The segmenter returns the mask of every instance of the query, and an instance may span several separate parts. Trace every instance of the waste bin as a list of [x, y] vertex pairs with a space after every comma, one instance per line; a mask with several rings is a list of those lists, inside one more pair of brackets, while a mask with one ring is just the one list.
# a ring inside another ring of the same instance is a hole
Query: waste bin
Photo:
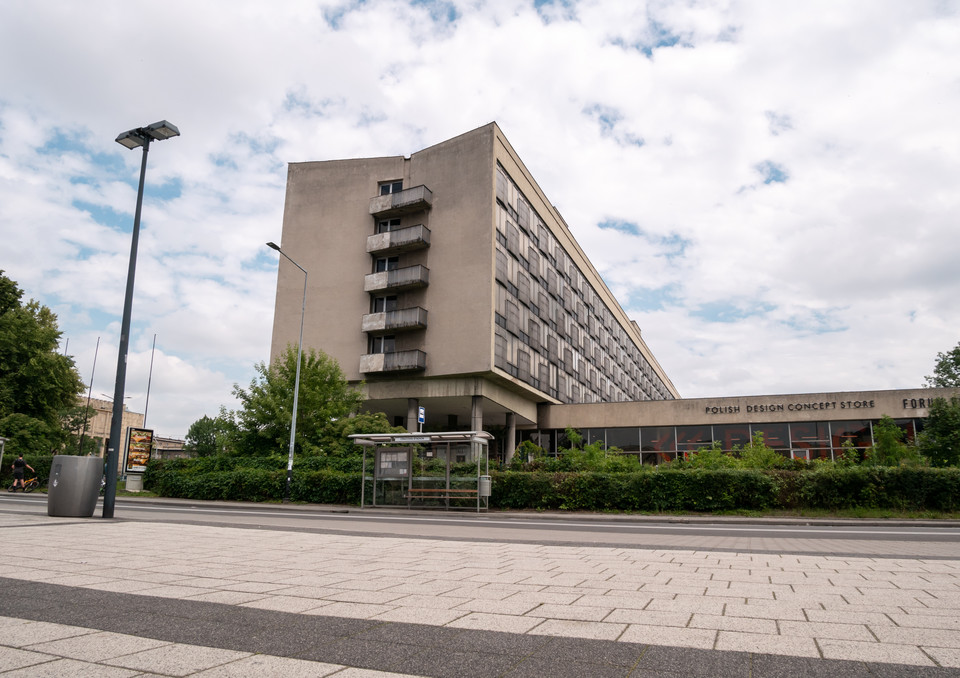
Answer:
[[491, 495], [492, 485], [491, 476], [487, 475], [480, 475], [479, 478], [479, 497], [490, 497]]
[[48, 487], [48, 516], [81, 517], [89, 517], [93, 515], [96, 505], [104, 469], [103, 459], [99, 457], [62, 455], [55, 455], [52, 460], [50, 477]]

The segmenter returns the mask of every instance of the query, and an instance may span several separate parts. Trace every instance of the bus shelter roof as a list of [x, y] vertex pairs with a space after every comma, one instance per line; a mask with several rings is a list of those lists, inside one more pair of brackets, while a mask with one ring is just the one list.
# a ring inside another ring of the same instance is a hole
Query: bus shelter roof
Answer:
[[396, 444], [406, 445], [415, 444], [454, 443], [476, 443], [486, 447], [493, 438], [490, 433], [483, 431], [456, 431], [455, 432], [401, 433], [352, 434], [348, 436], [357, 444], [365, 446]]

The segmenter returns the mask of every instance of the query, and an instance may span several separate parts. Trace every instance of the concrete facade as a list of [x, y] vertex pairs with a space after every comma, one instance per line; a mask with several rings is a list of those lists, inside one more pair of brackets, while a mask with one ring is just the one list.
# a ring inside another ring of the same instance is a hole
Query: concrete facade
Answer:
[[755, 434], [762, 433], [766, 444], [788, 457], [807, 459], [837, 459], [845, 453], [847, 445], [862, 450], [874, 444], [874, 425], [884, 416], [889, 416], [903, 429], [908, 439], [912, 439], [921, 431], [933, 400], [960, 396], [959, 389], [906, 389], [902, 390], [867, 391], [692, 399], [665, 401], [567, 405], [542, 405], [538, 414], [538, 428], [527, 427], [520, 431], [521, 440], [528, 440], [552, 453], [565, 446], [566, 428], [577, 429], [589, 444], [600, 440], [608, 447], [615, 446], [626, 452], [639, 455], [643, 463], [657, 464], [711, 445], [716, 441], [727, 451], [748, 443]]
[[[537, 425], [539, 403], [608, 402], [630, 398], [650, 400], [676, 398], [679, 394], [627, 316], [495, 123], [407, 156], [290, 164], [281, 248], [308, 272], [303, 345], [321, 349], [338, 361], [350, 382], [364, 383], [368, 407], [413, 430], [410, 413], [425, 406], [428, 429], [461, 428], [481, 423], [487, 426]], [[280, 258], [271, 356], [297, 342], [304, 286], [303, 273]]]

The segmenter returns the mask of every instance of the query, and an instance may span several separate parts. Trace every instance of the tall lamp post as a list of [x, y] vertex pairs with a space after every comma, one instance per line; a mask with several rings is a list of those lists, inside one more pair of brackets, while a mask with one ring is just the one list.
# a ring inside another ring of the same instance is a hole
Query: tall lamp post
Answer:
[[292, 472], [294, 456], [296, 427], [302, 347], [303, 343], [303, 331], [307, 285], [307, 272], [273, 242], [266, 242], [267, 246], [275, 250], [300, 270], [304, 275], [304, 287], [301, 311], [300, 328], [296, 370], [295, 385], [293, 402], [287, 473], [284, 500], [289, 502], [292, 480]]
[[106, 477], [102, 514], [102, 518], [113, 518], [114, 514], [119, 457], [121, 447], [123, 407], [127, 358], [140, 222], [148, 152], [151, 141], [160, 141], [181, 135], [178, 128], [165, 120], [124, 132], [116, 138], [117, 142], [131, 150], [143, 147], [138, 193], [135, 212], [130, 256], [123, 310], [110, 434], [107, 452]]

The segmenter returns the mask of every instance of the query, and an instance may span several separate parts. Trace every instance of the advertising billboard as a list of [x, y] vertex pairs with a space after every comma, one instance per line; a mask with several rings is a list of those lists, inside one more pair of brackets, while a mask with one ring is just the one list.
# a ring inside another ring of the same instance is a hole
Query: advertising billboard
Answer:
[[144, 429], [128, 427], [127, 448], [126, 472], [141, 473], [145, 471], [152, 451], [153, 443], [153, 430]]

